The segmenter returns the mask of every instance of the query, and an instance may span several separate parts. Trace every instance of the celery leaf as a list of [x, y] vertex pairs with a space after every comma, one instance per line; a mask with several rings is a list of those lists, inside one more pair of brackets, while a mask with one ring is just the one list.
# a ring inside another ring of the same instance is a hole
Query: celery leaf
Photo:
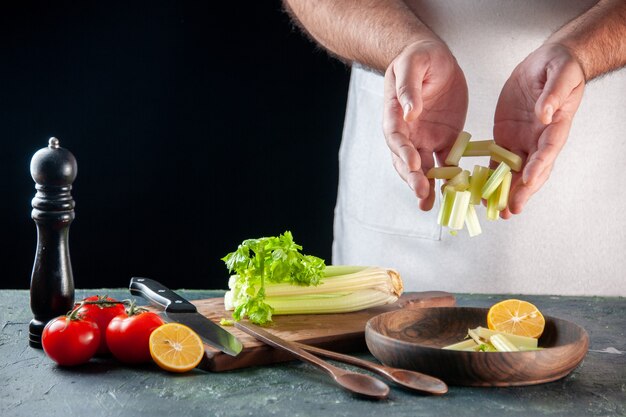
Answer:
[[265, 302], [265, 282], [280, 283], [307, 286], [320, 284], [325, 268], [324, 260], [315, 256], [302, 254], [300, 245], [296, 244], [290, 230], [276, 237], [266, 237], [244, 240], [235, 251], [228, 254], [222, 258], [230, 273], [235, 273], [237, 277], [235, 284], [237, 290], [233, 303], [235, 307], [233, 317], [237, 320], [247, 317], [251, 321], [258, 324], [264, 324], [271, 321], [273, 308]]

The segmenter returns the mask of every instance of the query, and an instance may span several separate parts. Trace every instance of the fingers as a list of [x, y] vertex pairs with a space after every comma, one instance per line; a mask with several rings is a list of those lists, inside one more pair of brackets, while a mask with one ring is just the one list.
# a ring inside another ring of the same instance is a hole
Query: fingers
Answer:
[[513, 182], [511, 188], [508, 208], [507, 212], [502, 213], [502, 218], [509, 218], [511, 214], [519, 214], [522, 210], [532, 195], [536, 193], [544, 184], [547, 180], [553, 168], [556, 159], [566, 142], [569, 132], [571, 124], [571, 119], [562, 119], [557, 122], [555, 121], [544, 129], [539, 138], [535, 149], [531, 150], [522, 172], [514, 175]]
[[522, 145], [520, 150], [528, 152], [522, 172], [513, 176], [508, 208], [501, 213], [501, 218], [507, 218], [522, 211], [529, 198], [541, 188], [549, 177], [557, 157], [566, 143], [574, 116], [582, 98], [585, 83], [585, 79], [580, 65], [567, 49], [555, 44], [547, 44], [532, 54], [520, 65], [524, 70], [514, 71], [515, 76], [527, 85], [538, 86], [541, 91], [532, 109], [536, 118], [521, 118], [519, 108], [524, 109], [526, 103], [532, 103], [533, 98], [519, 89], [520, 82], [508, 84], [511, 89], [506, 97], [505, 106], [501, 110], [500, 119], [509, 121], [514, 126], [522, 126], [525, 122], [527, 129], [513, 129], [504, 124], [500, 129], [513, 136], [507, 139], [510, 143]]
[[[431, 45], [419, 44], [400, 54], [388, 68], [385, 74], [384, 82], [383, 131], [386, 142], [392, 153], [394, 167], [420, 200], [420, 209], [429, 211], [435, 202], [434, 181], [429, 181], [424, 174], [434, 165], [433, 149], [438, 149], [445, 136], [438, 131], [446, 132], [452, 130], [448, 124], [437, 120], [428, 120], [428, 127], [424, 129], [424, 122], [421, 118], [423, 109], [423, 87], [425, 77], [432, 59], [430, 54], [435, 48]], [[425, 86], [432, 89], [433, 82]]]
[[530, 154], [523, 173], [523, 182], [530, 186], [547, 169], [551, 167], [567, 140], [573, 116], [579, 103], [572, 105], [572, 96], [581, 95], [584, 87], [584, 77], [579, 66], [571, 62], [558, 66], [547, 66], [546, 73], [546, 81], [542, 92], [535, 105], [535, 113], [540, 122], [547, 126], [543, 131], [537, 145], [537, 151]]
[[416, 120], [421, 113], [423, 108], [422, 91], [422, 85], [426, 71], [426, 67], [419, 62], [416, 62], [412, 59], [403, 59], [396, 62], [392, 65], [395, 77], [395, 88], [397, 99], [402, 107], [404, 120], [408, 122]]
[[387, 144], [391, 151], [401, 159], [407, 166], [410, 171], [417, 171], [421, 169], [421, 161], [418, 153], [414, 145], [409, 141], [410, 133], [409, 128], [403, 117], [403, 111], [397, 96], [395, 87], [396, 83], [395, 76], [391, 65], [385, 74], [384, 97], [383, 131]]
[[508, 211], [513, 214], [517, 214], [521, 213], [524, 207], [532, 195], [536, 193], [545, 183], [548, 179], [552, 170], [552, 166], [547, 168], [539, 175], [534, 183], [530, 185], [518, 180], [517, 183], [512, 186], [511, 192], [511, 196], [509, 200]]
[[537, 149], [529, 155], [523, 170], [522, 177], [523, 183], [532, 187], [546, 169], [551, 169], [556, 159], [566, 142], [572, 122], [568, 119], [563, 119], [551, 124], [542, 131], [537, 143]]
[[552, 123], [555, 113], [560, 110], [575, 89], [584, 87], [584, 76], [581, 69], [571, 62], [560, 66], [554, 65], [546, 67], [546, 81], [542, 92], [535, 105], [535, 116], [545, 125]]
[[[419, 205], [420, 209], [424, 211], [428, 211], [432, 209], [434, 204], [435, 198], [435, 179], [427, 179], [428, 183], [428, 188], [429, 192], [426, 198], [422, 199]], [[432, 151], [428, 150], [420, 150], [419, 154], [422, 160], [423, 172], [428, 172], [434, 165], [434, 156]]]
[[430, 191], [432, 187], [429, 183], [429, 181], [423, 173], [422, 171], [410, 171], [407, 166], [396, 154], [392, 153], [392, 162], [395, 169], [399, 175], [409, 186], [414, 192], [417, 197], [422, 200], [428, 199], [431, 193]]
[[[398, 99], [396, 88], [396, 77], [393, 70], [393, 65], [391, 65], [385, 75], [383, 127], [383, 131], [387, 144], [393, 155], [393, 164], [397, 172], [407, 183], [415, 193], [418, 198], [425, 199], [429, 196], [430, 185], [424, 174], [422, 167], [422, 160], [415, 146], [409, 139], [410, 135], [409, 127], [404, 119], [402, 106]], [[415, 112], [415, 107], [412, 107], [412, 112]]]
[[427, 198], [420, 200], [419, 207], [421, 210], [425, 211], [429, 211], [433, 208], [435, 199], [435, 181], [434, 179], [430, 179], [428, 180], [429, 184], [429, 193], [427, 197]]

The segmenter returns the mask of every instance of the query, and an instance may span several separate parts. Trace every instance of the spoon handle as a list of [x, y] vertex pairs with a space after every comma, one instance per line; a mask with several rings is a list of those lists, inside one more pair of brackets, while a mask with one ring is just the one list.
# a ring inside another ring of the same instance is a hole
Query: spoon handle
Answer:
[[334, 366], [297, 346], [293, 343], [278, 337], [264, 330], [258, 326], [250, 323], [245, 323], [241, 321], [235, 321], [235, 327], [249, 334], [259, 340], [273, 347], [285, 350], [289, 352], [300, 359], [319, 367], [324, 370], [332, 376], [338, 373], [346, 372], [345, 371]]
[[[332, 376], [336, 382], [346, 389], [358, 394], [364, 395], [376, 398], [385, 398], [389, 391], [389, 387], [382, 382], [368, 375], [351, 372], [337, 367], [329, 363], [306, 351], [294, 343], [283, 339], [268, 332], [256, 325], [247, 322], [239, 321], [235, 321], [235, 327], [271, 346], [280, 349], [286, 350], [298, 358], [314, 365], [322, 369]], [[341, 377], [347, 375], [356, 376], [362, 381], [368, 381], [370, 388], [361, 389], [345, 382], [343, 382]]]
[[304, 350], [311, 353], [341, 362], [351, 364], [377, 373], [388, 378], [392, 378], [392, 377], [385, 367], [379, 365], [356, 357], [332, 351], [296, 342], [293, 342], [295, 345]]

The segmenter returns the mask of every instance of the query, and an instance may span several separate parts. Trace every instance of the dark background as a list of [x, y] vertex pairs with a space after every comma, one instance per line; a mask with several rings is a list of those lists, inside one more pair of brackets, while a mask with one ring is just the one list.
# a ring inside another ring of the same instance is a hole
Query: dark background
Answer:
[[126, 287], [132, 275], [148, 276], [174, 288], [225, 288], [228, 274], [220, 258], [237, 247], [243, 239], [278, 234], [290, 229], [305, 252], [331, 260], [332, 222], [337, 183], [337, 160], [350, 70], [315, 47], [290, 22], [279, 1], [247, 2], [161, 1], [106, 1], [46, 2], [22, 1], [0, 6], [0, 102], [1, 128], [0, 176], [4, 190], [0, 205], [2, 220], [0, 262], [3, 288], [28, 288], [36, 246], [36, 229], [30, 215], [34, 186], [29, 170], [30, 158], [53, 135], [78, 158], [78, 176], [73, 189], [77, 216], [70, 230], [70, 250], [76, 288]]

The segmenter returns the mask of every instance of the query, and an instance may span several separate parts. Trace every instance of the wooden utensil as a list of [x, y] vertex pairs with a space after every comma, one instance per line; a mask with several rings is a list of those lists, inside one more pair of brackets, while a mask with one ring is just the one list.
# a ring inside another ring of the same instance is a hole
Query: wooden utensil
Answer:
[[467, 329], [479, 326], [486, 327], [487, 308], [448, 307], [397, 311], [382, 314], [368, 321], [365, 332], [367, 345], [371, 353], [385, 365], [414, 370], [438, 377], [450, 384], [480, 386], [513, 386], [537, 384], [557, 380], [569, 374], [583, 359], [588, 349], [589, 337], [583, 328], [573, 323], [546, 315], [545, 329], [538, 342], [542, 350], [514, 352], [476, 352], [445, 350], [441, 347], [460, 341], [467, 335]]
[[377, 399], [382, 399], [386, 398], [389, 392], [389, 387], [383, 382], [368, 375], [352, 372], [336, 367], [298, 347], [295, 343], [289, 342], [274, 335], [251, 323], [241, 321], [234, 323], [236, 327], [273, 347], [284, 350], [302, 360], [320, 368], [330, 375], [342, 387], [354, 393]]
[[[367, 320], [382, 313], [399, 309], [412, 309], [439, 306], [451, 306], [455, 304], [455, 297], [450, 293], [438, 291], [404, 293], [396, 303], [349, 313], [306, 315], [274, 315], [272, 325], [265, 329], [283, 339], [343, 352], [365, 351], [366, 347], [364, 330]], [[240, 340], [244, 347], [240, 354], [233, 357], [209, 346], [205, 346], [205, 358], [200, 366], [204, 370], [216, 372], [294, 360], [290, 353], [272, 348], [240, 330], [231, 326], [226, 328]], [[191, 301], [197, 308], [200, 313], [219, 324], [222, 318], [231, 318], [233, 313], [224, 309], [223, 297]]]
[[438, 395], [445, 394], [448, 390], [447, 385], [439, 379], [414, 371], [395, 368], [378, 364], [355, 357], [303, 344], [297, 342], [293, 342], [294, 345], [308, 352], [334, 360], [354, 365], [369, 370], [382, 376], [406, 388], [422, 392]]

